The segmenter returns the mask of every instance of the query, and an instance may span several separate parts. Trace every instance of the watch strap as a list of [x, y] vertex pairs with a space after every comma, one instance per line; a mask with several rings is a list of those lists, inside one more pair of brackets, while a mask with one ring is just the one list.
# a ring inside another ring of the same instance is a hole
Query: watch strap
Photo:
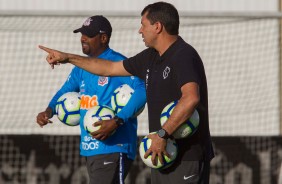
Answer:
[[118, 127], [123, 125], [124, 124], [124, 120], [123, 119], [118, 117], [119, 116], [116, 116], [113, 118], [118, 126]]
[[163, 129], [161, 129], [158, 131], [157, 132], [157, 133], [159, 137], [164, 139], [168, 139], [170, 136], [165, 129], [161, 128]]

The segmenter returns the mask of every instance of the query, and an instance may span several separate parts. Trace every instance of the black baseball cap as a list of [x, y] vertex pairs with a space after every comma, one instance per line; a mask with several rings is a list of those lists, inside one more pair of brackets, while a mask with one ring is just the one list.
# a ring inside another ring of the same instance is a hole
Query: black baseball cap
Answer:
[[75, 33], [81, 32], [83, 34], [89, 37], [94, 37], [98, 34], [104, 33], [108, 35], [109, 39], [111, 36], [112, 28], [110, 22], [104, 16], [100, 15], [95, 15], [97, 16], [93, 16], [86, 19], [81, 27], [73, 31]]

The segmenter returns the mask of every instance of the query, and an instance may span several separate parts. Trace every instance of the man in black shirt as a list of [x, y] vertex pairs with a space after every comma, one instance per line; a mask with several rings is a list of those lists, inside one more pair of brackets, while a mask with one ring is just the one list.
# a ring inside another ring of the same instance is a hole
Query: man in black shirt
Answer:
[[[166, 151], [166, 141], [180, 125], [192, 115], [196, 108], [200, 117], [199, 127], [196, 132], [190, 137], [176, 140], [179, 154], [173, 165], [163, 170], [158, 170], [152, 169], [151, 179], [152, 183], [209, 183], [209, 175], [210, 161], [214, 156], [209, 130], [207, 85], [204, 67], [200, 57], [195, 49], [184, 41], [178, 34], [179, 24], [179, 16], [175, 7], [168, 3], [162, 2], [158, 2], [149, 5], [144, 8], [142, 12], [141, 25], [139, 32], [142, 36], [144, 43], [148, 48], [137, 55], [123, 61], [114, 63], [109, 61], [93, 58], [88, 58], [58, 51], [41, 46], [40, 48], [48, 52], [47, 61], [53, 68], [55, 64], [66, 63], [70, 63], [84, 69], [97, 75], [108, 76], [121, 76], [134, 75], [139, 77], [145, 81], [146, 85], [148, 110], [149, 116], [149, 131], [158, 133], [147, 136], [152, 140], [151, 146], [144, 156], [152, 155], [152, 162], [156, 164], [157, 158], [162, 162], [163, 154], [168, 155]], [[160, 115], [163, 108], [168, 104], [174, 100], [178, 100], [178, 102], [166, 123], [161, 128], [160, 119]]]

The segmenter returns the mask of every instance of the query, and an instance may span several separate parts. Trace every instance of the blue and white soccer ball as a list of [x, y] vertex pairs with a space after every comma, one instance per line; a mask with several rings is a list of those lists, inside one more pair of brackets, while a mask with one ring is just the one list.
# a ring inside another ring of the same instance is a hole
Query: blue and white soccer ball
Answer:
[[58, 119], [63, 123], [70, 126], [75, 126], [79, 124], [80, 120], [80, 103], [81, 101], [79, 93], [75, 92], [68, 92], [64, 94], [57, 100], [56, 106], [55, 108]]
[[171, 139], [167, 139], [166, 151], [170, 156], [170, 158], [169, 158], [165, 155], [163, 155], [163, 159], [164, 163], [162, 165], [160, 162], [158, 158], [159, 157], [156, 157], [157, 161], [157, 165], [153, 165], [152, 161], [151, 160], [151, 155], [149, 155], [145, 160], [144, 156], [146, 151], [150, 148], [151, 144], [151, 139], [149, 139], [146, 135], [142, 140], [139, 147], [139, 153], [142, 160], [148, 167], [156, 169], [163, 169], [168, 167], [172, 165], [172, 164], [176, 158], [178, 153], [178, 148], [176, 143], [175, 140]]
[[[179, 139], [187, 137], [192, 135], [197, 129], [199, 125], [199, 115], [197, 110], [195, 110], [191, 117], [182, 124], [172, 135], [175, 139]], [[162, 127], [167, 120], [170, 116], [172, 112], [178, 101], [174, 101], [165, 106], [165, 107], [161, 113], [160, 119], [161, 125]]]
[[92, 125], [96, 122], [103, 120], [109, 120], [113, 118], [114, 118], [115, 115], [113, 110], [110, 107], [99, 105], [91, 108], [87, 111], [84, 117], [84, 122], [83, 120], [85, 130], [89, 133], [91, 133], [100, 129], [100, 126], [95, 127]]
[[[114, 91], [114, 92], [111, 98], [111, 103], [112, 109], [113, 109], [115, 113], [117, 113], [127, 104], [134, 92], [134, 88], [133, 90], [129, 85], [125, 84], [124, 84], [120, 86]], [[144, 109], [145, 106], [139, 110], [134, 116], [138, 116]]]

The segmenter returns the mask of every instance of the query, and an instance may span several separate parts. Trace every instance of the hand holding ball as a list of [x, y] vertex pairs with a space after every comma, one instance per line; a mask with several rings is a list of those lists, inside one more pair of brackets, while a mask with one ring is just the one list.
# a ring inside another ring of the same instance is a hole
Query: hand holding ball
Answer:
[[142, 140], [139, 147], [139, 153], [142, 160], [146, 165], [152, 168], [157, 169], [163, 169], [169, 167], [174, 161], [177, 155], [177, 146], [175, 141], [171, 139], [167, 139], [166, 151], [170, 156], [170, 158], [169, 158], [165, 155], [163, 155], [163, 159], [164, 163], [162, 165], [160, 162], [158, 158], [156, 156], [157, 161], [157, 165], [154, 165], [151, 160], [151, 155], [149, 155], [145, 160], [144, 156], [147, 150], [150, 148], [151, 144], [151, 139], [149, 139], [146, 135]]

